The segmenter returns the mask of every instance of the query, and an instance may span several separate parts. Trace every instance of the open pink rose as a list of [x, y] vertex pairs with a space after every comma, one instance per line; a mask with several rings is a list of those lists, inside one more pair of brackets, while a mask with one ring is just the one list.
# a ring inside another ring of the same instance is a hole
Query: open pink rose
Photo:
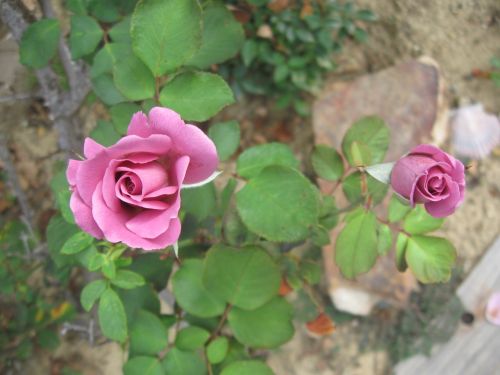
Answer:
[[396, 192], [410, 201], [412, 207], [417, 203], [423, 203], [428, 213], [433, 216], [439, 218], [451, 215], [464, 199], [465, 183], [464, 165], [458, 160], [436, 147], [431, 145], [424, 144], [416, 147], [407, 155], [396, 162], [391, 174], [391, 185]]
[[127, 135], [111, 146], [106, 148], [89, 138], [85, 140], [84, 149], [85, 161], [70, 160], [67, 170], [67, 176], [72, 192], [70, 207], [74, 214], [76, 223], [85, 231], [97, 238], [104, 238], [111, 242], [122, 242], [131, 247], [149, 250], [164, 248], [175, 243], [180, 235], [181, 225], [178, 215], [181, 203], [180, 192], [183, 183], [188, 184], [200, 182], [208, 178], [216, 169], [218, 161], [215, 145], [200, 129], [192, 125], [186, 125], [177, 113], [167, 108], [154, 107], [147, 116], [141, 112], [134, 114], [129, 125]]

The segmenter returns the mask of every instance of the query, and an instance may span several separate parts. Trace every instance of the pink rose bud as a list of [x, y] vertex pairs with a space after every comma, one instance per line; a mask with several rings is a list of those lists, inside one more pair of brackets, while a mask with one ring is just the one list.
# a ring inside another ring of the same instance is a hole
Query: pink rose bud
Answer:
[[85, 140], [84, 149], [85, 161], [70, 160], [66, 173], [72, 192], [70, 203], [77, 224], [86, 232], [99, 239], [104, 238], [113, 243], [122, 242], [131, 247], [149, 250], [164, 248], [175, 243], [180, 235], [181, 225], [178, 215], [181, 203], [180, 192], [182, 184], [193, 184], [207, 179], [215, 170], [218, 164], [218, 159], [215, 145], [200, 129], [193, 125], [186, 125], [177, 113], [167, 108], [155, 107], [146, 115], [141, 112], [134, 114], [129, 125], [127, 135], [111, 146], [106, 148], [89, 138]]
[[491, 295], [488, 301], [486, 308], [486, 313], [485, 311], [486, 318], [489, 322], [495, 325], [500, 326], [500, 292], [496, 292]]
[[464, 165], [458, 160], [435, 146], [423, 144], [416, 147], [407, 155], [397, 161], [391, 173], [391, 186], [400, 195], [409, 200], [412, 207], [417, 203], [424, 204], [426, 211], [434, 217], [440, 218], [451, 215], [464, 199], [465, 183]]

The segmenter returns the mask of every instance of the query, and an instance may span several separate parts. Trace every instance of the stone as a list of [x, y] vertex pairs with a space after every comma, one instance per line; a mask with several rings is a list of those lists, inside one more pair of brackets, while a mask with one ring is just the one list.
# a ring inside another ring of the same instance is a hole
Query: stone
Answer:
[[424, 57], [418, 60], [411, 60], [379, 72], [362, 76], [352, 81], [337, 81], [327, 84], [313, 105], [313, 126], [315, 134], [315, 140], [317, 144], [328, 144], [334, 147], [340, 147], [343, 135], [352, 123], [365, 116], [376, 115], [385, 120], [391, 131], [391, 143], [386, 157], [386, 161], [394, 161], [408, 152], [409, 148], [425, 142], [442, 143], [446, 136], [446, 129], [448, 109], [444, 97], [444, 84], [437, 65], [429, 58]]

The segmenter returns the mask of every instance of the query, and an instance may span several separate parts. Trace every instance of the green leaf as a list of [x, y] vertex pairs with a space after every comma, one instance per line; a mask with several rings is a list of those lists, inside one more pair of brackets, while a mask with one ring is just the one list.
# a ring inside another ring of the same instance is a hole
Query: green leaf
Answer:
[[97, 142], [101, 144], [106, 147], [110, 146], [116, 143], [120, 139], [120, 135], [116, 131], [112, 123], [108, 122], [109, 121], [98, 120], [95, 128], [91, 131], [90, 136], [92, 138]]
[[161, 320], [155, 315], [148, 311], [140, 309], [137, 313], [134, 320], [131, 325], [130, 330], [130, 353], [133, 355], [155, 355], [166, 348], [168, 344], [167, 330], [165, 328]]
[[98, 23], [91, 17], [83, 15], [73, 15], [71, 18], [71, 31], [69, 39], [70, 48], [73, 59], [77, 59], [84, 56], [93, 53], [100, 42], [103, 36], [103, 32]]
[[[345, 195], [348, 200], [353, 204], [360, 203], [364, 200], [362, 196], [362, 186], [363, 182], [362, 177], [360, 172], [355, 172], [346, 177], [342, 184], [342, 188]], [[365, 173], [366, 180], [367, 194], [372, 197], [373, 203], [375, 204], [379, 203], [383, 200], [387, 193], [388, 185], [382, 183], [375, 179], [371, 176]]]
[[72, 193], [71, 192], [67, 181], [65, 171], [63, 170], [58, 171], [51, 180], [50, 184], [52, 192], [55, 197], [56, 203], [64, 219], [69, 223], [75, 224], [73, 214], [69, 206], [70, 198]]
[[198, 259], [188, 259], [183, 261], [180, 268], [173, 277], [173, 292], [176, 298], [177, 303], [187, 312], [196, 316], [203, 317], [213, 317], [222, 314], [225, 308], [224, 301], [216, 297], [206, 289], [202, 282], [203, 268], [203, 261]]
[[306, 260], [301, 262], [300, 267], [300, 274], [302, 278], [306, 280], [309, 284], [313, 285], [318, 284], [321, 280], [321, 278], [323, 271], [322, 265], [316, 262], [310, 260]]
[[47, 328], [46, 328], [39, 331], [36, 337], [38, 343], [42, 348], [50, 350], [54, 350], [59, 346], [60, 342], [58, 335], [54, 330]]
[[186, 351], [190, 351], [198, 349], [204, 346], [204, 345], [210, 336], [210, 334], [207, 330], [194, 326], [189, 326], [179, 331], [176, 337], [175, 341], [175, 345], [178, 349]]
[[277, 165], [287, 166], [293, 168], [298, 168], [299, 164], [292, 151], [287, 145], [279, 143], [269, 143], [256, 146], [247, 149], [238, 157], [237, 164], [237, 173], [244, 178], [250, 178], [259, 174], [266, 166]]
[[277, 166], [271, 166], [266, 168], [257, 176], [251, 179], [242, 190], [236, 194], [238, 212], [244, 224], [253, 232], [271, 241], [286, 242], [298, 241], [307, 238], [312, 227], [317, 223], [319, 210], [318, 192], [311, 182], [299, 172], [289, 167]]
[[89, 7], [92, 15], [100, 21], [108, 23], [115, 22], [120, 19], [120, 15], [118, 7], [116, 2], [111, 1], [93, 0], [89, 0]]
[[366, 144], [357, 141], [353, 141], [350, 146], [351, 154], [352, 166], [366, 166], [372, 164], [372, 159], [371, 152], [369, 148]]
[[138, 356], [129, 359], [125, 364], [123, 368], [123, 375], [165, 375], [164, 369], [158, 359], [153, 357], [142, 356]]
[[113, 289], [109, 288], [102, 293], [99, 303], [98, 314], [100, 327], [103, 335], [113, 340], [124, 342], [127, 336], [127, 321], [124, 307], [120, 298]]
[[111, 260], [107, 258], [104, 258], [104, 261], [102, 265], [102, 273], [109, 279], [114, 279], [116, 276], [116, 267], [114, 261]]
[[[365, 117], [355, 122], [346, 133], [342, 142], [342, 150], [350, 165], [356, 166], [365, 161], [368, 150], [370, 157], [370, 164], [382, 163], [389, 145], [389, 129], [381, 118], [373, 117]], [[356, 152], [353, 154], [352, 144], [357, 141], [355, 148], [359, 154], [357, 157], [363, 160], [355, 160]]]
[[121, 102], [126, 101], [126, 98], [120, 93], [116, 87], [111, 74], [102, 74], [97, 77], [91, 79], [93, 90], [96, 95], [107, 105], [114, 105]]
[[58, 21], [54, 19], [43, 19], [33, 23], [27, 27], [22, 36], [20, 43], [20, 61], [22, 64], [31, 68], [38, 69], [46, 66], [55, 55], [57, 50], [60, 36], [60, 26]]
[[145, 281], [143, 277], [137, 273], [131, 271], [125, 270], [117, 270], [115, 278], [111, 279], [111, 283], [121, 288], [126, 289], [132, 289], [144, 285]]
[[141, 62], [138, 58], [133, 55], [131, 55], [115, 65], [114, 64], [113, 73], [114, 82], [118, 90], [127, 98], [134, 101], [152, 98], [155, 92], [155, 80], [148, 67]]
[[258, 46], [257, 42], [253, 39], [248, 39], [244, 42], [241, 53], [244, 65], [248, 67], [257, 56], [258, 54]]
[[167, 354], [165, 358], [162, 362], [163, 367], [167, 374], [178, 375], [206, 375], [206, 369], [203, 361], [200, 356], [195, 352], [188, 352], [182, 351], [174, 347]]
[[317, 145], [313, 151], [312, 156], [312, 163], [315, 173], [320, 177], [327, 180], [336, 181], [343, 175], [344, 171], [344, 167], [342, 158], [338, 152], [334, 149], [328, 146], [324, 145]]
[[149, 283], [144, 286], [132, 289], [118, 289], [117, 291], [124, 306], [128, 324], [130, 325], [134, 322], [139, 311], [146, 310], [156, 315], [160, 315], [160, 304], [157, 293]]
[[78, 227], [65, 221], [61, 216], [54, 216], [50, 221], [47, 230], [47, 245], [51, 258], [58, 267], [61, 267], [66, 264], [71, 263], [72, 258], [65, 255], [61, 254], [61, 248], [70, 237], [79, 231]]
[[319, 224], [328, 230], [333, 229], [337, 225], [338, 221], [338, 208], [336, 207], [335, 200], [332, 196], [322, 196], [322, 201], [320, 207]]
[[131, 103], [120, 103], [110, 108], [110, 113], [113, 124], [118, 133], [125, 136], [132, 117], [134, 113], [141, 111], [141, 108], [137, 104]]
[[378, 228], [378, 244], [377, 248], [378, 252], [380, 255], [384, 255], [391, 249], [392, 243], [392, 233], [390, 227], [384, 224], [380, 224]]
[[225, 61], [236, 55], [242, 46], [244, 41], [244, 32], [241, 23], [235, 20], [232, 14], [223, 3], [211, 2], [203, 10], [203, 29], [201, 47], [195, 54], [185, 65], [192, 66], [201, 69], [209, 68], [211, 65], [220, 63]]
[[130, 29], [131, 27], [131, 17], [127, 17], [122, 20], [113, 26], [109, 31], [109, 35], [114, 42], [121, 42], [129, 44], [131, 43]]
[[190, 213], [195, 216], [199, 221], [215, 214], [216, 204], [215, 188], [213, 183], [209, 183], [199, 187], [181, 190], [182, 209], [186, 212]]
[[406, 251], [409, 237], [402, 233], [399, 233], [397, 237], [396, 244], [396, 266], [399, 271], [402, 272], [406, 271], [406, 270], [408, 266], [406, 262]]
[[253, 360], [247, 360], [245, 361], [237, 361], [232, 363], [228, 366], [222, 371], [221, 375], [274, 375], [274, 372], [264, 363], [259, 361]]
[[65, 0], [65, 5], [68, 9], [69, 10], [75, 14], [82, 15], [86, 15], [87, 13], [87, 5], [88, 1], [86, 0]]
[[341, 271], [345, 277], [351, 279], [370, 270], [374, 265], [378, 255], [377, 248], [377, 221], [375, 216], [372, 212], [363, 211], [349, 221], [348, 221], [340, 233], [336, 241], [335, 260]]
[[330, 237], [328, 229], [320, 225], [317, 225], [312, 228], [311, 238], [313, 242], [316, 246], [324, 246], [330, 243]]
[[160, 101], [162, 105], [170, 108], [179, 113], [183, 119], [193, 121], [203, 121], [207, 120], [216, 114], [224, 107], [234, 102], [233, 94], [230, 88], [224, 80], [219, 76], [215, 74], [204, 72], [186, 72], [177, 76], [165, 85], [160, 94]]
[[209, 136], [216, 145], [217, 152], [220, 160], [223, 161], [227, 160], [238, 148], [240, 141], [240, 127], [237, 121], [229, 121], [215, 124], [210, 126], [208, 133]]
[[80, 252], [84, 250], [91, 245], [94, 240], [94, 238], [88, 234], [84, 232], [79, 232], [70, 237], [64, 244], [61, 249], [61, 253], [66, 254], [75, 254]]
[[80, 296], [80, 300], [81, 304], [85, 311], [90, 311], [96, 301], [100, 298], [102, 294], [107, 288], [107, 284], [105, 280], [99, 279], [100, 280], [95, 280], [86, 285], [83, 289]]
[[96, 78], [105, 73], [112, 73], [114, 65], [131, 55], [132, 51], [130, 45], [123, 43], [107, 43], [94, 55], [93, 63], [91, 68], [90, 73], [91, 78]]
[[197, 0], [139, 0], [132, 17], [131, 26], [132, 43], [135, 54], [146, 64], [156, 77], [161, 76], [168, 72], [172, 72], [187, 62], [199, 48], [202, 37], [202, 28], [201, 9]]
[[229, 346], [229, 342], [227, 338], [223, 336], [221, 336], [210, 342], [206, 349], [207, 358], [211, 364], [217, 364], [221, 362], [225, 359], [228, 352]]
[[430, 283], [445, 282], [449, 280], [451, 275], [451, 271], [456, 258], [456, 252], [454, 246], [446, 239], [438, 237], [416, 235], [409, 238], [405, 257], [408, 265], [418, 280], [423, 283]]
[[237, 181], [235, 179], [231, 178], [232, 179], [229, 179], [226, 185], [220, 194], [219, 205], [219, 215], [224, 215], [230, 203], [231, 197], [232, 197], [237, 185]]
[[285, 80], [289, 73], [289, 70], [287, 65], [283, 64], [284, 65], [279, 65], [275, 67], [273, 74], [273, 80], [278, 83], [279, 82], [281, 82]]
[[202, 280], [207, 290], [222, 300], [241, 308], [251, 310], [263, 305], [278, 293], [281, 277], [279, 269], [269, 254], [261, 248], [253, 246], [237, 249], [221, 245], [214, 245], [208, 252], [205, 260]]
[[433, 231], [441, 227], [444, 222], [444, 218], [435, 218], [428, 214], [423, 206], [417, 205], [406, 217], [403, 224], [403, 229], [407, 232], [411, 234], [421, 234]]
[[245, 345], [256, 348], [274, 348], [279, 346], [291, 339], [294, 333], [294, 328], [292, 323], [293, 311], [293, 307], [284, 299], [280, 297], [276, 297], [258, 309], [249, 311], [233, 307], [228, 316], [229, 324], [237, 340]]
[[166, 259], [162, 259], [162, 255], [158, 253], [147, 253], [135, 258], [128, 269], [141, 275], [158, 290], [163, 289], [166, 285], [172, 269], [173, 261], [172, 256]]
[[388, 210], [388, 218], [389, 222], [396, 222], [402, 220], [412, 208], [409, 205], [402, 202], [400, 198], [395, 194], [393, 194], [390, 200]]

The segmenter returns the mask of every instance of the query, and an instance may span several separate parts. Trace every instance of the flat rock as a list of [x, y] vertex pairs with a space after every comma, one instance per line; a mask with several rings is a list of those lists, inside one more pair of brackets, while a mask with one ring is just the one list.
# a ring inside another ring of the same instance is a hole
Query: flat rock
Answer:
[[394, 161], [407, 152], [412, 147], [424, 142], [432, 142], [440, 143], [444, 140], [447, 117], [447, 106], [444, 99], [444, 85], [437, 64], [429, 58], [424, 57], [418, 60], [411, 60], [374, 74], [364, 75], [352, 81], [338, 81], [328, 84], [313, 105], [313, 124], [316, 144], [328, 144], [336, 147], [340, 146], [344, 133], [353, 122], [365, 116], [376, 115], [384, 119], [391, 129], [391, 141], [386, 160]]
[[[427, 58], [405, 62], [377, 73], [363, 76], [351, 81], [334, 82], [328, 85], [313, 106], [313, 125], [316, 144], [326, 144], [339, 149], [343, 135], [352, 123], [365, 116], [375, 115], [384, 119], [391, 131], [391, 143], [386, 157], [386, 161], [394, 161], [409, 151], [412, 147], [424, 142], [441, 143], [446, 136], [446, 127], [448, 110], [444, 97], [443, 83], [436, 63]], [[387, 256], [380, 257], [372, 270], [353, 281], [344, 279], [334, 262], [334, 245], [327, 245], [323, 250], [330, 297], [338, 309], [357, 315], [368, 315], [376, 304], [383, 302], [399, 308], [404, 308], [408, 302], [411, 292], [418, 289], [418, 284], [411, 272], [399, 273], [394, 264], [394, 255], [391, 251]], [[340, 208], [348, 205], [339, 188], [335, 196]], [[330, 191], [332, 184], [320, 180], [320, 186], [323, 192]], [[336, 228], [331, 234], [331, 243], [334, 244], [340, 228]]]

